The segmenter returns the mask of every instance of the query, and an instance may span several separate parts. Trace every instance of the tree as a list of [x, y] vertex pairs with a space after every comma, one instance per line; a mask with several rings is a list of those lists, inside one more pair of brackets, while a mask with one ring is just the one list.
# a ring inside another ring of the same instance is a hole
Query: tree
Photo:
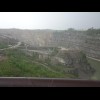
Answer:
[[73, 33], [74, 31], [74, 34], [76, 30], [74, 28], [70, 28], [67, 30], [69, 33]]

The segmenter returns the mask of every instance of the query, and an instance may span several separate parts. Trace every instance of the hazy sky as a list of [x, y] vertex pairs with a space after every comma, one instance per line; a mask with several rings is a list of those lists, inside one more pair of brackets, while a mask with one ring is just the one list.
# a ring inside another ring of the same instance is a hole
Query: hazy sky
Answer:
[[69, 28], [82, 29], [87, 29], [91, 27], [98, 28], [100, 28], [100, 12], [0, 12], [0, 28], [12, 28], [29, 29], [52, 29], [65, 30]]

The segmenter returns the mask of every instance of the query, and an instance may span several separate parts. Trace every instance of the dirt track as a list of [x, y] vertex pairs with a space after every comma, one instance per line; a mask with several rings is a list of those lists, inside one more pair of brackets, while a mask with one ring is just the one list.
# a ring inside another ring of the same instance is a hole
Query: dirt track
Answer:
[[7, 48], [1, 49], [0, 50], [1, 51], [9, 49], [13, 49], [19, 47], [21, 44], [21, 42], [19, 42], [15, 45]]
[[100, 59], [98, 59], [86, 56], [88, 57], [86, 58], [94, 59], [92, 60], [100, 61]]

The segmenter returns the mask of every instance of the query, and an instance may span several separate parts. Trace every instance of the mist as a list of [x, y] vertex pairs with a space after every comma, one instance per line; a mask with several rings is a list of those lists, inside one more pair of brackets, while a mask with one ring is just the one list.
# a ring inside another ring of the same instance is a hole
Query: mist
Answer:
[[0, 28], [11, 28], [28, 29], [48, 29], [61, 30], [65, 30], [69, 28], [82, 29], [87, 29], [92, 27], [96, 28], [100, 28], [100, 13], [98, 12], [0, 12]]

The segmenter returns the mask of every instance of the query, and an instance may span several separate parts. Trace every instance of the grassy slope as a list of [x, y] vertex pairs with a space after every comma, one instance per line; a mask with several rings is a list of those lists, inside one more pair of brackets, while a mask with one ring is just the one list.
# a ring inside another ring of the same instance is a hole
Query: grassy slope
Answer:
[[68, 78], [73, 76], [72, 75], [61, 73], [55, 73], [51, 71], [50, 71], [43, 66], [32, 62], [32, 60], [33, 60], [35, 59], [31, 59], [22, 52], [20, 50], [16, 49], [14, 50], [9, 50], [5, 51], [5, 53], [8, 58], [9, 59], [0, 62], [0, 76], [7, 77], [56, 77], [54, 78], [58, 77], [59, 78], [64, 77]]
[[[13, 50], [9, 50], [5, 51], [5, 53], [8, 58], [7, 60], [1, 61], [0, 62], [0, 76], [7, 77], [47, 77], [62, 78], [60, 77], [64, 78], [75, 77], [70, 74], [64, 74], [64, 73], [60, 71], [62, 73], [56, 73], [51, 71], [47, 69], [43, 66], [36, 63], [31, 62], [35, 59], [31, 58], [30, 60], [30, 57], [26, 56], [24, 53], [17, 49]], [[96, 72], [95, 73], [91, 79], [100, 80], [100, 62], [98, 61], [96, 61], [92, 59], [87, 58], [89, 59], [88, 60], [92, 67], [96, 69]], [[56, 67], [52, 69], [56, 70], [55, 69], [57, 68], [58, 69], [62, 67]]]
[[7, 48], [8, 47], [7, 44], [0, 43], [0, 49]]
[[100, 61], [92, 60], [94, 59], [87, 58], [89, 63], [91, 64], [91, 65], [96, 71], [91, 79], [98, 80], [100, 80]]

